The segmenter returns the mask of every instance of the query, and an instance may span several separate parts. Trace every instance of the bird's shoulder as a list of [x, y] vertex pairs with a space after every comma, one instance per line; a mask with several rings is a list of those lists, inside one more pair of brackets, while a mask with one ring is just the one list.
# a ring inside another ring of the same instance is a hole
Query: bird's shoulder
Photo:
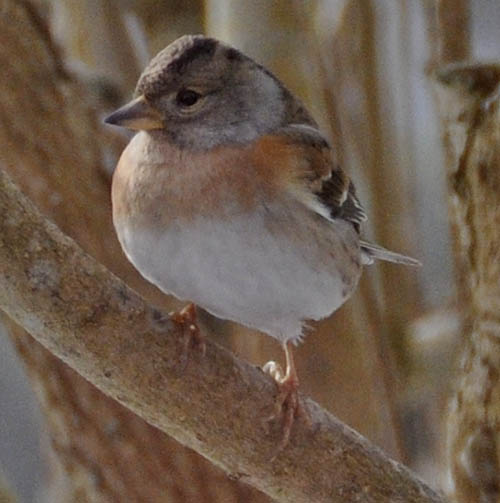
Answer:
[[253, 164], [258, 165], [266, 165], [268, 172], [267, 176], [277, 181], [296, 198], [310, 209], [330, 220], [343, 219], [352, 223], [358, 229], [360, 224], [366, 219], [366, 215], [356, 195], [354, 184], [336, 161], [333, 151], [329, 143], [315, 126], [308, 124], [289, 124], [270, 134], [264, 136], [258, 141], [254, 150], [254, 156], [261, 157]]

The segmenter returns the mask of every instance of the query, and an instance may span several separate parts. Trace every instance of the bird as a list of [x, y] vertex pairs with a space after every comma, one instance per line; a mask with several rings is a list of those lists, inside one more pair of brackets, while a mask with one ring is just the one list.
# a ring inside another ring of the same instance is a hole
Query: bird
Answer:
[[164, 292], [191, 303], [173, 319], [197, 332], [194, 304], [223, 320], [229, 320], [259, 331], [277, 340], [284, 347], [286, 370], [271, 361], [263, 369], [274, 377], [279, 390], [275, 416], [282, 414], [283, 431], [280, 448], [287, 446], [295, 419], [304, 412], [298, 396], [299, 381], [292, 350], [303, 338], [308, 321], [324, 319], [338, 309], [354, 292], [364, 266], [379, 260], [414, 266], [420, 262], [361, 239], [361, 226], [367, 218], [352, 182], [336, 160], [335, 150], [305, 107], [273, 73], [238, 50], [212, 37], [185, 34], [157, 54], [140, 75], [132, 100], [107, 117], [105, 123], [137, 131], [120, 157], [112, 179], [112, 209], [114, 226], [123, 251], [142, 276]]

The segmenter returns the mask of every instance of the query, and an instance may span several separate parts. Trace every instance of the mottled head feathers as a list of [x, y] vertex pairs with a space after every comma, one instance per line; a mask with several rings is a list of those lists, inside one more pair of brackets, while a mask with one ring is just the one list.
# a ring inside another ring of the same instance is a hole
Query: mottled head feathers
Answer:
[[173, 142], [184, 148], [202, 150], [229, 143], [248, 143], [263, 135], [289, 123], [315, 124], [302, 105], [272, 73], [236, 49], [211, 38], [200, 35], [186, 35], [175, 41], [155, 56], [139, 78], [135, 93], [136, 99], [143, 97], [151, 108], [157, 111], [164, 127], [160, 129]]
[[199, 58], [208, 60], [212, 58], [218, 45], [221, 45], [217, 40], [199, 35], [185, 35], [173, 42], [157, 54], [149, 63], [141, 75], [136, 88], [135, 95], [160, 93], [169, 77], [173, 74], [182, 74], [185, 69], [194, 61]]

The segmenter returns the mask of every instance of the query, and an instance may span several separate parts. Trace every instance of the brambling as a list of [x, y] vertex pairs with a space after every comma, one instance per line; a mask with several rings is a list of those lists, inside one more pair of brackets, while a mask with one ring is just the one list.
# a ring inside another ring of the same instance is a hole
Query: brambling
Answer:
[[[124, 253], [144, 277], [165, 292], [197, 304], [214, 315], [258, 330], [278, 340], [285, 347], [286, 373], [272, 361], [264, 367], [277, 381], [280, 391], [277, 403], [284, 416], [282, 447], [288, 442], [291, 426], [300, 409], [297, 390], [298, 380], [291, 347], [302, 339], [306, 320], [318, 320], [329, 316], [347, 300], [356, 287], [364, 265], [378, 259], [417, 266], [417, 261], [360, 239], [360, 225], [367, 218], [350, 179], [335, 162], [331, 147], [306, 109], [271, 72], [237, 50], [211, 38], [187, 35], [180, 38], [160, 52], [149, 64], [140, 77], [132, 101], [106, 118], [107, 123], [139, 131], [124, 150], [113, 177], [112, 196], [114, 225]], [[193, 309], [190, 305], [182, 314], [194, 330]]]

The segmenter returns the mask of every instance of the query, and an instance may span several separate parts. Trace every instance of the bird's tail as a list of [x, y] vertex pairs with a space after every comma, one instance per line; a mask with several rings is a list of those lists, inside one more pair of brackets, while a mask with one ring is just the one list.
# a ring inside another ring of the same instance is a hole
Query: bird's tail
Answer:
[[361, 241], [360, 244], [366, 263], [371, 264], [376, 259], [404, 265], [415, 266], [419, 266], [423, 265], [419, 261], [408, 256], [393, 252], [375, 244], [364, 241]]

